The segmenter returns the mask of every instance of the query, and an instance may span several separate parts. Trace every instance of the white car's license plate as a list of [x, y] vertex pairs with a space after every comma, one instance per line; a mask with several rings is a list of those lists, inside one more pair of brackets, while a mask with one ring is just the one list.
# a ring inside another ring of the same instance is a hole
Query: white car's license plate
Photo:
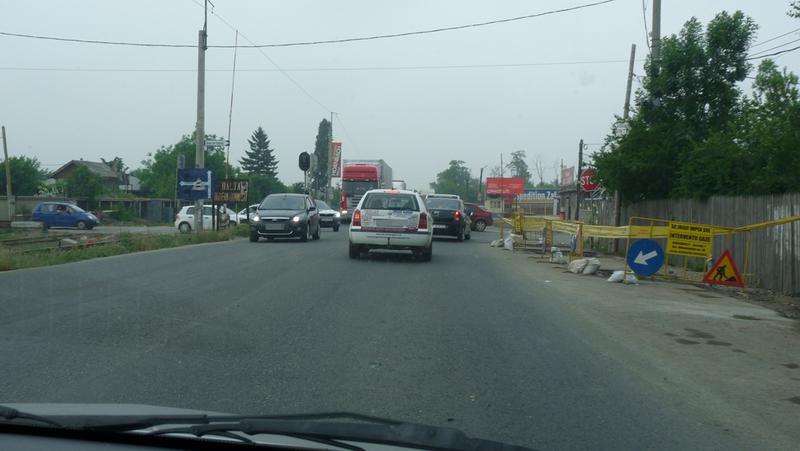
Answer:
[[282, 230], [284, 229], [284, 225], [282, 224], [265, 224], [264, 227], [265, 230]]
[[447, 228], [447, 226], [442, 224], [435, 224], [434, 227], [436, 229], [443, 229]]

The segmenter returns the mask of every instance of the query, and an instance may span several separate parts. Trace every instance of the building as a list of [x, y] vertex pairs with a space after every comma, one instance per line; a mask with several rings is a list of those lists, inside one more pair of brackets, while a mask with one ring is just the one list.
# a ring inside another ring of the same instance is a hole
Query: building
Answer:
[[106, 191], [116, 191], [120, 189], [120, 186], [128, 186], [130, 183], [126, 174], [119, 174], [106, 164], [101, 162], [96, 162], [81, 160], [71, 160], [51, 173], [49, 177], [57, 181], [64, 181], [72, 175], [76, 169], [81, 166], [85, 167], [102, 179], [103, 187]]

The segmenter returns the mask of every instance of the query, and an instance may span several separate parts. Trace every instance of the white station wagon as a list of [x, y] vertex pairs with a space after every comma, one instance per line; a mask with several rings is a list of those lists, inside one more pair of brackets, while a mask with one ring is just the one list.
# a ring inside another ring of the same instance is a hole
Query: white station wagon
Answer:
[[374, 249], [409, 250], [423, 261], [431, 261], [432, 254], [433, 221], [420, 195], [412, 191], [400, 190], [385, 190], [379, 189], [366, 192], [353, 212], [349, 232], [349, 257], [355, 259], [360, 257], [361, 253]]

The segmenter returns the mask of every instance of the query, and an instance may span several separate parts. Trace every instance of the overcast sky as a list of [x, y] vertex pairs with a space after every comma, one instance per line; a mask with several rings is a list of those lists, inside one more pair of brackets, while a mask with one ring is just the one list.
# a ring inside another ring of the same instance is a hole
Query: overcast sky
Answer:
[[[267, 49], [263, 52], [288, 73], [315, 101], [308, 97], [256, 49], [239, 49], [231, 140], [231, 161], [239, 161], [251, 132], [260, 124], [268, 132], [279, 159], [279, 177], [287, 183], [303, 179], [296, 163], [298, 152], [312, 150], [319, 121], [334, 112], [334, 138], [343, 142], [344, 158], [381, 158], [394, 168], [395, 177], [407, 180], [412, 188], [425, 189], [451, 159], [464, 159], [477, 178], [480, 167], [499, 164], [500, 155], [524, 148], [531, 164], [538, 156], [551, 168], [563, 159], [567, 166], [576, 164], [578, 139], [601, 143], [615, 114], [621, 114], [630, 44], [637, 44], [637, 74], [641, 74], [647, 48], [641, 0], [620, 0], [596, 7], [510, 23], [419, 36], [341, 44]], [[173, 144], [195, 126], [197, 50], [189, 48], [140, 48], [55, 42], [0, 36], [0, 122], [7, 127], [10, 154], [37, 157], [49, 170], [71, 159], [123, 158], [131, 168], [162, 145]], [[401, 32], [465, 24], [547, 11], [588, 3], [593, 0], [489, 1], [464, 0], [436, 1], [318, 0], [314, 1], [214, 0], [215, 12], [255, 43], [293, 42]], [[88, 39], [195, 44], [204, 12], [194, 0], [0, 0], [0, 31]], [[691, 15], [707, 23], [718, 11], [740, 9], [759, 23], [758, 42], [800, 27], [800, 21], [786, 16], [789, 0], [663, 0], [662, 35], [674, 34]], [[233, 49], [209, 49], [207, 59], [206, 132], [227, 135]], [[620, 62], [459, 69], [296, 71], [302, 69], [580, 62], [600, 60]], [[209, 14], [209, 45], [233, 44], [235, 32], [215, 16]], [[800, 51], [778, 57], [779, 64], [800, 72]], [[795, 33], [758, 48], [764, 49], [799, 38]], [[87, 69], [82, 71], [14, 70], [10, 68]], [[647, 21], [651, 20], [648, 0]]]

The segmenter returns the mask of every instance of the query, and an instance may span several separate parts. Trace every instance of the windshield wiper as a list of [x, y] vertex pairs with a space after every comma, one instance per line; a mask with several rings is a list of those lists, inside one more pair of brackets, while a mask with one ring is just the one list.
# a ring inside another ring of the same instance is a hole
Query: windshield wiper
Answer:
[[42, 416], [22, 412], [12, 408], [0, 405], [0, 418], [7, 420], [15, 420], [19, 419], [33, 421], [47, 424], [51, 426], [62, 428], [63, 426], [58, 422]]
[[[421, 447], [425, 449], [457, 450], [529, 450], [525, 448], [479, 439], [473, 439], [456, 429], [415, 424], [348, 412], [330, 412], [324, 413], [266, 416], [210, 416], [204, 415], [135, 417], [84, 417], [81, 422], [86, 429], [122, 432], [137, 432], [156, 435], [185, 433], [201, 437], [205, 435], [224, 436], [241, 440], [245, 435], [268, 434], [292, 437], [357, 451], [362, 449], [340, 441], [351, 441], [377, 443], [402, 447]], [[175, 425], [169, 428], [150, 431], [142, 430], [161, 425]], [[333, 421], [329, 420], [356, 420], [352, 421]]]

